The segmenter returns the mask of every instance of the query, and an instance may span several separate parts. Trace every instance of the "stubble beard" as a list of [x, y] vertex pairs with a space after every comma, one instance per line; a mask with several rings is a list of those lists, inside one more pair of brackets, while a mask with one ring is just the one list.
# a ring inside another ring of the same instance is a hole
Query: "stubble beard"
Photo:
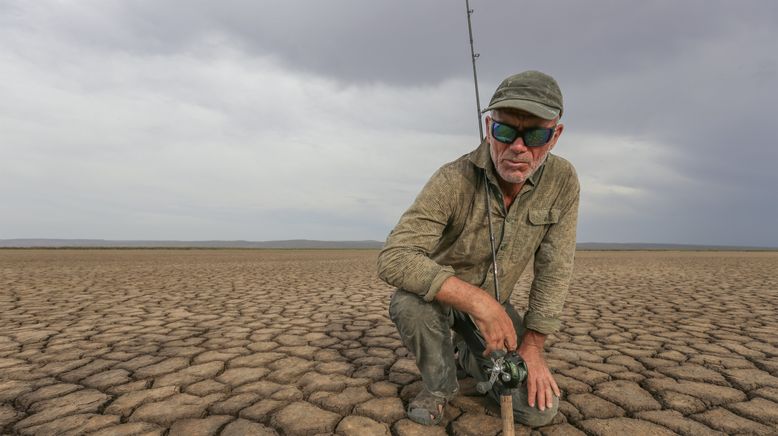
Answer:
[[525, 173], [513, 172], [504, 171], [498, 163], [498, 160], [492, 148], [490, 146], [490, 152], [493, 164], [499, 176], [508, 183], [517, 184], [521, 184], [533, 176], [536, 171], [541, 167], [546, 160], [548, 155], [548, 150], [535, 162], [531, 161], [526, 163], [530, 166], [529, 172]]

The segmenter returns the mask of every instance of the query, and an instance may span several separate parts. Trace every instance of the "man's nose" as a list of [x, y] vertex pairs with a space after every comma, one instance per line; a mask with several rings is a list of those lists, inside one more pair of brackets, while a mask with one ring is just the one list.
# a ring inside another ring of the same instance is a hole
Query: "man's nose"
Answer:
[[528, 150], [528, 148], [525, 144], [522, 137], [520, 136], [518, 137], [517, 137], [515, 141], [509, 145], [509, 148], [513, 151], [517, 153], [520, 153]]

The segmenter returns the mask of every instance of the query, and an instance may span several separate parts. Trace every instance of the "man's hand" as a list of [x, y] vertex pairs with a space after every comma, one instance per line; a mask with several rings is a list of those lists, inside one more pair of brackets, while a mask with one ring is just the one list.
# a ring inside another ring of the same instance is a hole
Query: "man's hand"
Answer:
[[517, 344], [517, 336], [512, 321], [503, 306], [491, 297], [487, 295], [485, 300], [476, 302], [476, 308], [471, 314], [476, 325], [483, 337], [485, 342], [485, 350], [483, 354], [484, 357], [489, 357], [493, 351], [500, 350], [512, 351], [516, 350]]
[[471, 315], [478, 329], [485, 339], [485, 349], [484, 356], [488, 357], [493, 351], [500, 350], [515, 351], [517, 346], [517, 337], [512, 321], [502, 305], [484, 290], [463, 281], [455, 277], [450, 277], [444, 282], [435, 297], [437, 301], [450, 306], [460, 311]]
[[551, 408], [553, 405], [553, 395], [560, 396], [560, 391], [550, 371], [543, 355], [543, 346], [546, 336], [532, 330], [526, 330], [518, 350], [519, 354], [526, 363], [528, 374], [526, 382], [528, 391], [528, 403], [530, 407], [535, 407], [536, 402], [540, 411], [544, 411], [546, 407]]

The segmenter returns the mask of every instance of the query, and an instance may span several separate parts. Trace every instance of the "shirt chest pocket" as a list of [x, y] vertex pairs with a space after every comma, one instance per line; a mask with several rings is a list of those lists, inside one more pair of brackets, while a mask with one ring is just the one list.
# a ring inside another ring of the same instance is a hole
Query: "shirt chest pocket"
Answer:
[[517, 228], [517, 232], [511, 257], [513, 261], [523, 262], [530, 258], [536, 250], [543, 238], [549, 226], [558, 222], [560, 217], [561, 209], [549, 208], [536, 208], [528, 210], [527, 220], [528, 224]]
[[529, 210], [528, 218], [530, 223], [535, 226], [543, 226], [556, 223], [559, 221], [560, 209], [551, 208], [553, 209], [533, 209]]

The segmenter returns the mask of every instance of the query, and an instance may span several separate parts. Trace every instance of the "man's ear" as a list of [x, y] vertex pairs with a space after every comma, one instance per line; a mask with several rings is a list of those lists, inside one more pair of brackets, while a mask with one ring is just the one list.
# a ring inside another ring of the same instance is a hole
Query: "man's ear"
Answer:
[[564, 124], [560, 123], [558, 124], [557, 124], [553, 139], [552, 140], [551, 146], [549, 147], [548, 152], [552, 150], [556, 144], [559, 138], [562, 134], [564, 130]]

